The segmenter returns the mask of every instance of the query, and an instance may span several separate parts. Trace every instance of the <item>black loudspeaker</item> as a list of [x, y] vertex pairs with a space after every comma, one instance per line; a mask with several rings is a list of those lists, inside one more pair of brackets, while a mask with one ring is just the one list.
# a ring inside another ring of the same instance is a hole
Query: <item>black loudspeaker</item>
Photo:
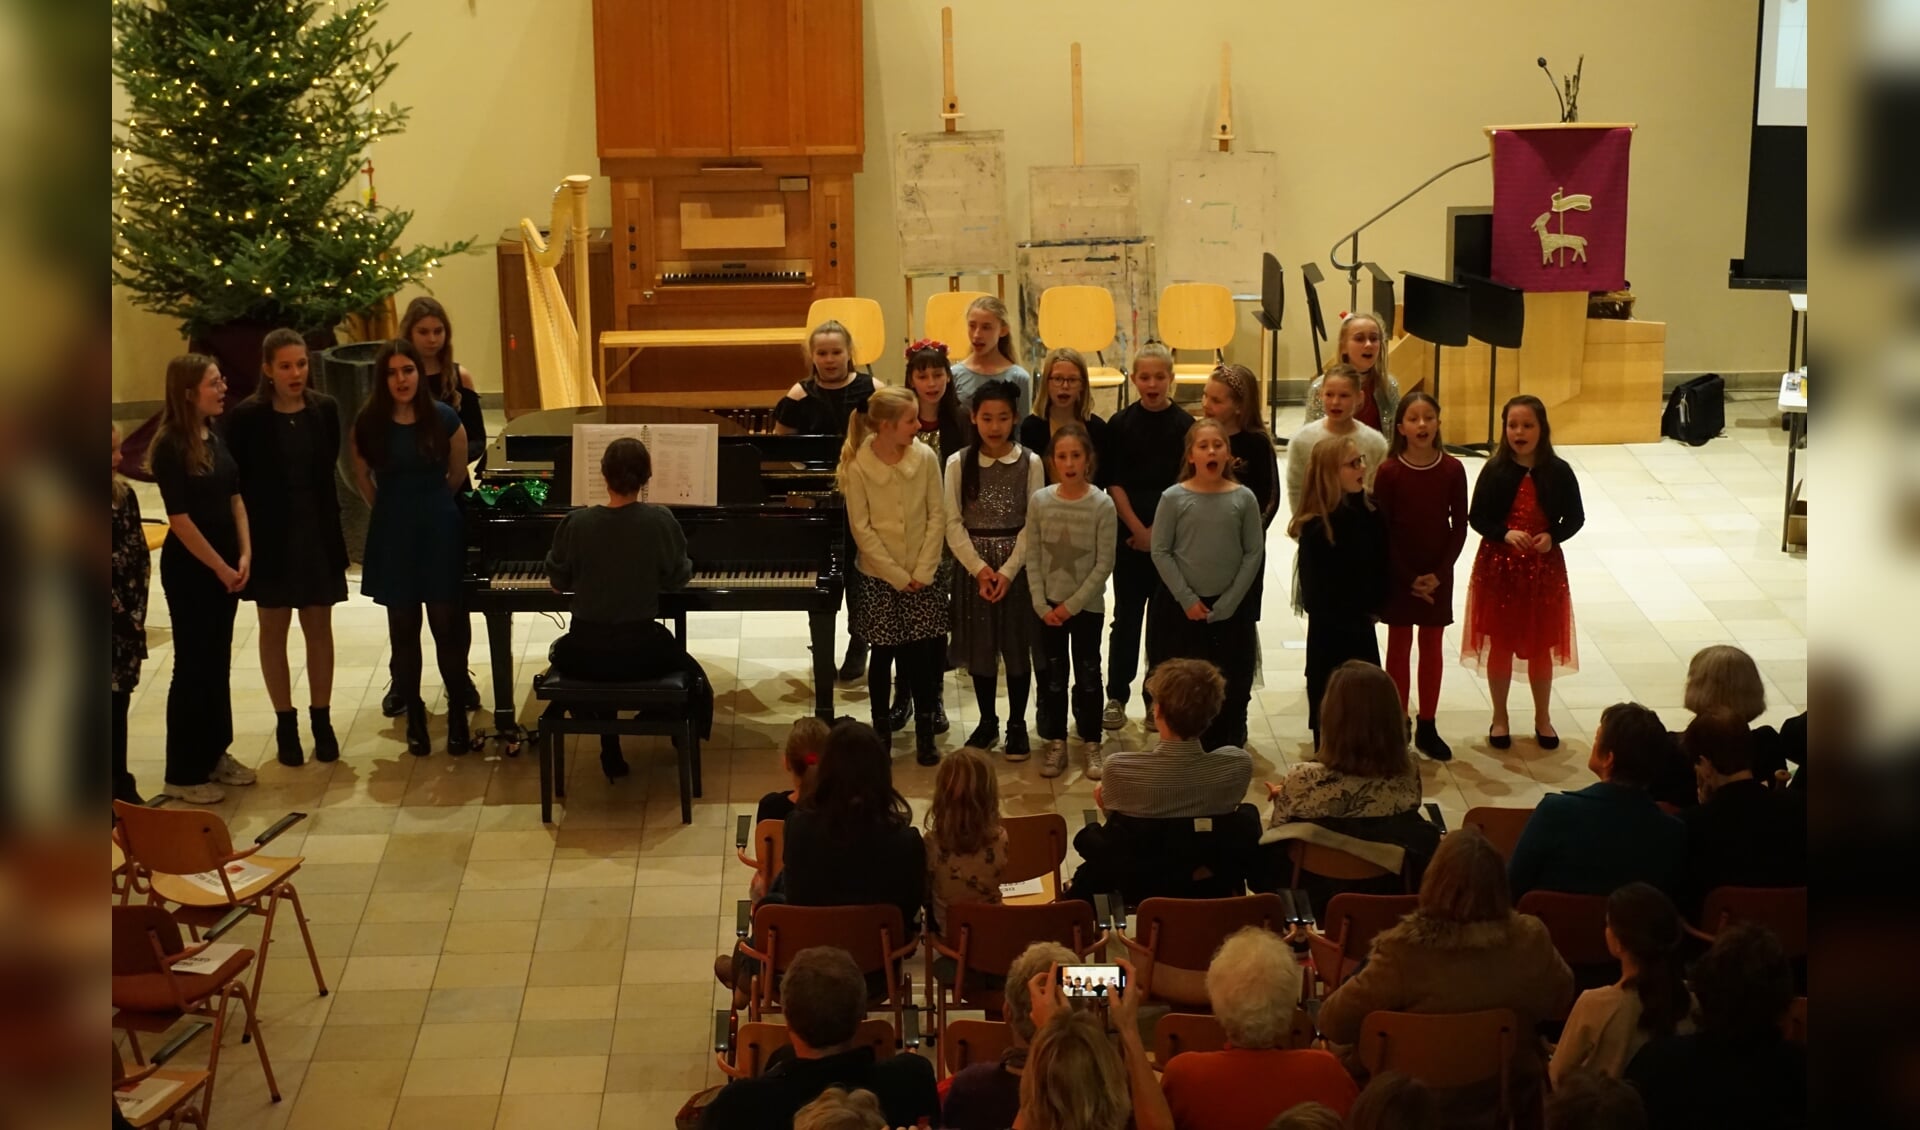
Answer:
[[1491, 346], [1489, 368], [1487, 445], [1489, 452], [1496, 441], [1495, 422], [1496, 417], [1495, 400], [1498, 350], [1517, 349], [1521, 346], [1525, 316], [1524, 293], [1517, 288], [1509, 287], [1475, 275], [1468, 275], [1464, 277], [1470, 309], [1470, 336]]

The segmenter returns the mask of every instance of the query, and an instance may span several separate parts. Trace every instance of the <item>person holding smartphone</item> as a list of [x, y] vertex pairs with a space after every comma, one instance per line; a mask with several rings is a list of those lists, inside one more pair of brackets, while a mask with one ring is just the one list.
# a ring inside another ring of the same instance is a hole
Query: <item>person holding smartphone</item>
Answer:
[[[1028, 985], [1036, 1034], [1023, 1076], [1018, 1126], [1071, 1126], [1079, 1130], [1121, 1130], [1131, 1117], [1135, 1130], [1174, 1130], [1173, 1119], [1140, 1037], [1137, 1013], [1146, 994], [1128, 963], [1120, 961], [1122, 989], [1107, 995], [1095, 1009], [1079, 1010], [1071, 1006], [1061, 981], [1061, 966], [1055, 965], [1033, 976]], [[1125, 1089], [1112, 1085], [1124, 1073]]]

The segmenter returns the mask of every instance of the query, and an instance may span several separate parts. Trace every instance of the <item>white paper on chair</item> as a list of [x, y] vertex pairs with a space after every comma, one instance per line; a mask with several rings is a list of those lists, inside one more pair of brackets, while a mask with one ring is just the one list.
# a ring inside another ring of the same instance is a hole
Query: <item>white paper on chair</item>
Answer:
[[211, 974], [243, 948], [239, 944], [213, 943], [200, 952], [176, 962], [171, 967], [174, 972], [186, 974]]
[[[232, 889], [238, 892], [260, 881], [272, 873], [270, 868], [244, 860], [226, 864], [224, 870]], [[215, 896], [226, 897], [229, 889], [222, 882], [219, 871], [208, 871], [182, 876], [185, 880]]]
[[1016, 882], [1001, 883], [1000, 890], [1003, 899], [1027, 896], [1041, 895], [1044, 890], [1042, 877], [1035, 877], [1030, 879]]
[[640, 500], [670, 506], [709, 506], [717, 504], [718, 425], [709, 424], [576, 424], [573, 429], [572, 505], [607, 504], [609, 497], [599, 466], [605, 450], [615, 440], [626, 436], [640, 440], [647, 448], [652, 460], [652, 478], [640, 493]]
[[179, 1080], [157, 1076], [150, 1076], [135, 1082], [122, 1083], [114, 1089], [114, 1100], [121, 1114], [129, 1121], [137, 1123], [165, 1103], [182, 1084]]

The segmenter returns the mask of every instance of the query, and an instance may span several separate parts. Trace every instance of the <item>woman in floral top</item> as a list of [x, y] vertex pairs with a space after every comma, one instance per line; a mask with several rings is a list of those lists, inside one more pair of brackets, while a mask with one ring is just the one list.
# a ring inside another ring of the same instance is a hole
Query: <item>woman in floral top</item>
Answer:
[[992, 764], [973, 748], [965, 747], [943, 760], [936, 777], [933, 801], [926, 818], [928, 886], [933, 917], [928, 929], [939, 930], [950, 902], [1001, 903], [1000, 874], [1007, 859], [1007, 835], [999, 819], [997, 781]]
[[112, 432], [112, 534], [111, 573], [112, 654], [111, 665], [112, 716], [111, 749], [114, 798], [136, 804], [143, 803], [128, 767], [128, 715], [132, 691], [138, 682], [141, 665], [147, 654], [144, 624], [149, 590], [151, 564], [138, 501], [129, 485], [118, 476], [121, 453], [121, 433], [116, 425]]
[[1418, 809], [1422, 795], [1422, 780], [1408, 752], [1405, 726], [1395, 685], [1385, 671], [1372, 664], [1353, 660], [1337, 668], [1330, 678], [1321, 705], [1322, 732], [1318, 760], [1295, 765], [1281, 783], [1267, 783], [1273, 807], [1268, 825], [1333, 818], [1384, 817]]

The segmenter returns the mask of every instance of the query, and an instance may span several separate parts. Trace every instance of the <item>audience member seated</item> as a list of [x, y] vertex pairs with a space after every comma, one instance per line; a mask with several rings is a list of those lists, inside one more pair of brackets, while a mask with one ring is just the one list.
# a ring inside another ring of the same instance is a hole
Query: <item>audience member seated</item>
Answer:
[[1264, 1130], [1345, 1130], [1346, 1121], [1339, 1113], [1324, 1105], [1316, 1102], [1304, 1102], [1290, 1108], [1274, 1118]]
[[1147, 818], [1211, 817], [1232, 810], [1244, 800], [1252, 776], [1252, 760], [1246, 750], [1228, 745], [1204, 752], [1199, 739], [1222, 707], [1226, 683], [1218, 668], [1202, 659], [1170, 659], [1156, 666], [1145, 682], [1154, 705], [1153, 717], [1160, 741], [1148, 752], [1116, 752], [1109, 755], [1094, 798], [1103, 811]]
[[[1788, 751], [1780, 731], [1768, 725], [1752, 726], [1767, 709], [1764, 684], [1754, 660], [1740, 648], [1729, 645], [1712, 645], [1698, 651], [1689, 662], [1682, 704], [1696, 717], [1720, 712], [1732, 716], [1743, 728], [1751, 727], [1755, 777], [1771, 787], [1776, 772], [1786, 769]], [[1690, 760], [1683, 755], [1654, 790], [1655, 799], [1687, 809], [1696, 803]], [[1805, 759], [1803, 742], [1795, 763]]]
[[1390, 1070], [1372, 1079], [1355, 1100], [1346, 1124], [1347, 1130], [1440, 1130], [1442, 1125], [1440, 1105], [1434, 1091], [1419, 1081]]
[[793, 1130], [890, 1130], [877, 1096], [866, 1090], [847, 1091], [839, 1087], [830, 1087], [817, 1098], [797, 1112], [792, 1123]]
[[928, 930], [939, 930], [949, 902], [1001, 903], [1000, 875], [1007, 861], [1008, 836], [1000, 821], [997, 775], [993, 764], [976, 749], [965, 747], [944, 758], [936, 773], [933, 797], [927, 812], [925, 838], [930, 915]]
[[1548, 795], [1541, 799], [1515, 847], [1509, 867], [1510, 889], [1515, 900], [1533, 889], [1604, 896], [1628, 882], [1645, 881], [1672, 895], [1678, 895], [1685, 862], [1685, 830], [1678, 819], [1661, 811], [1647, 790], [1662, 765], [1676, 756], [1673, 739], [1655, 712], [1636, 703], [1618, 703], [1603, 710], [1587, 765], [1600, 781], [1581, 790]]
[[1628, 1064], [1624, 1078], [1638, 1088], [1645, 1104], [1650, 1130], [1675, 1130], [1708, 1126], [1768, 1130], [1806, 1126], [1808, 1119], [1807, 1059], [1803, 1047], [1786, 1041], [1780, 1027], [1793, 999], [1793, 981], [1788, 959], [1777, 938], [1763, 927], [1740, 922], [1719, 933], [1709, 951], [1692, 965], [1689, 978], [1697, 1005], [1697, 1032], [1651, 1040]]
[[1638, 1092], [1630, 1085], [1612, 1076], [1591, 1070], [1582, 1069], [1569, 1073], [1564, 1080], [1556, 1080], [1553, 1094], [1545, 1110], [1545, 1130], [1647, 1130], [1648, 1123], [1646, 1110]]
[[783, 747], [783, 764], [791, 780], [791, 787], [766, 793], [757, 803], [755, 823], [772, 820], [784, 821], [803, 803], [814, 779], [814, 772], [830, 732], [828, 724], [819, 718], [808, 716], [795, 721], [791, 726]]
[[[1146, 989], [1125, 961], [1126, 985], [1104, 1016], [1095, 1008], [1077, 1012], [1061, 993], [1054, 969], [1044, 970], [1029, 979], [1028, 990], [1036, 1033], [1021, 1082], [1021, 1103], [1015, 1126], [1030, 1130], [1173, 1130], [1174, 1123], [1140, 1037], [1138, 1014]], [[1117, 1037], [1109, 1038], [1107, 1028], [1115, 1029]]]
[[[810, 796], [786, 819], [781, 882], [785, 892], [770, 892], [768, 899], [803, 906], [895, 905], [901, 909], [904, 936], [897, 945], [917, 935], [920, 908], [925, 900], [926, 863], [922, 836], [912, 825], [910, 807], [892, 785], [889, 747], [867, 724], [848, 719], [835, 724], [827, 738]], [[752, 960], [736, 952], [716, 959], [715, 978], [735, 989], [738, 1006], [745, 1007], [744, 991]]]
[[1338, 1059], [1325, 1050], [1281, 1048], [1301, 997], [1302, 975], [1299, 962], [1278, 935], [1259, 927], [1246, 927], [1229, 936], [1216, 952], [1206, 972], [1206, 989], [1213, 1013], [1227, 1035], [1228, 1047], [1222, 1051], [1182, 1053], [1163, 1065], [1162, 1088], [1179, 1130], [1264, 1130], [1276, 1116], [1303, 1102], [1314, 1101], [1345, 1115], [1358, 1089]]
[[845, 951], [831, 947], [814, 947], [798, 953], [786, 972], [782, 989], [784, 1022], [788, 1026], [792, 1056], [776, 1058], [759, 1077], [732, 1081], [710, 1103], [700, 1123], [707, 1130], [757, 1130], [790, 1124], [799, 1110], [831, 1086], [866, 1089], [877, 1096], [888, 1126], [912, 1126], [920, 1119], [938, 1120], [939, 1106], [931, 1062], [917, 1055], [901, 1055], [877, 1062], [872, 1047], [852, 1045], [857, 1028], [867, 1011], [868, 987], [858, 967]]
[[1695, 717], [1682, 736], [1682, 746], [1693, 760], [1702, 804], [1682, 814], [1687, 833], [1687, 870], [1683, 902], [1689, 914], [1696, 914], [1705, 895], [1716, 886], [1773, 887], [1806, 885], [1807, 821], [1805, 793], [1770, 787], [1756, 777], [1752, 733], [1732, 715], [1712, 711]]
[[1039, 942], [1028, 947], [1010, 964], [1003, 1001], [1003, 1016], [1010, 1031], [1013, 1045], [998, 1062], [968, 1065], [950, 1079], [943, 1104], [941, 1125], [949, 1130], [1003, 1130], [1012, 1125], [1020, 1107], [1021, 1080], [1035, 1033], [1030, 984], [1037, 975], [1050, 973], [1055, 965], [1071, 965], [1081, 960], [1066, 947], [1054, 942]]
[[[1318, 1017], [1318, 1028], [1331, 1043], [1339, 1045], [1351, 1071], [1361, 1071], [1353, 1050], [1367, 1015], [1379, 1010], [1450, 1014], [1509, 1007], [1518, 1015], [1521, 1033], [1530, 1032], [1540, 1021], [1558, 1014], [1573, 1000], [1574, 978], [1540, 919], [1512, 910], [1501, 856], [1477, 829], [1469, 827], [1445, 835], [1423, 879], [1417, 910], [1373, 939], [1368, 962], [1323, 1001]], [[1537, 1041], [1522, 1038], [1516, 1045], [1511, 1074], [1511, 1093], [1518, 1108], [1536, 1094], [1545, 1067]], [[1438, 1095], [1450, 1119], [1492, 1110], [1497, 1104], [1497, 1086], [1489, 1084], [1449, 1090]]]
[[1618, 984], [1584, 991], [1574, 1004], [1552, 1058], [1548, 1073], [1556, 1089], [1566, 1077], [1582, 1072], [1596, 1072], [1616, 1078], [1647, 1040], [1690, 1029], [1691, 999], [1683, 978], [1681, 950], [1686, 934], [1679, 913], [1667, 896], [1646, 883], [1632, 883], [1618, 889], [1609, 897], [1604, 931], [1607, 948], [1620, 962], [1622, 974]]

